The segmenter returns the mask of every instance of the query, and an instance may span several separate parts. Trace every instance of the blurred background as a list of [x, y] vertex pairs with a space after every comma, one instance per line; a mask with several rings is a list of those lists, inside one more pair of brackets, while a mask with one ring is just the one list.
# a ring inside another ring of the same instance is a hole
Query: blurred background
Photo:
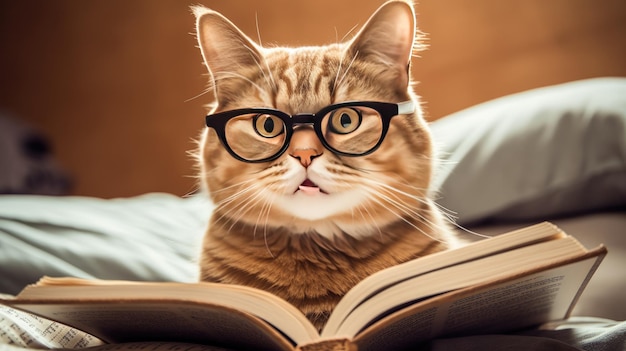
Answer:
[[[263, 43], [289, 46], [326, 44], [339, 40], [356, 25], [362, 25], [383, 0], [283, 0], [261, 1], [193, 0], [68, 0], [46, 1], [1, 0], [0, 6], [0, 179], [21, 178], [20, 172], [30, 172], [15, 165], [11, 152], [12, 138], [17, 135], [30, 157], [48, 168], [29, 181], [56, 184], [48, 193], [84, 195], [111, 198], [160, 191], [183, 195], [195, 189], [194, 163], [187, 154], [203, 127], [205, 107], [212, 97], [203, 93], [207, 86], [206, 72], [193, 35], [195, 21], [187, 5], [199, 3], [220, 11], [252, 38], [257, 39], [256, 18]], [[504, 95], [546, 85], [599, 76], [626, 76], [626, 0], [423, 0], [416, 5], [418, 27], [427, 34], [429, 48], [413, 61], [413, 75], [420, 82], [416, 90], [425, 103], [428, 119], [435, 120], [455, 111]], [[4, 186], [6, 192], [22, 192], [18, 187]]]

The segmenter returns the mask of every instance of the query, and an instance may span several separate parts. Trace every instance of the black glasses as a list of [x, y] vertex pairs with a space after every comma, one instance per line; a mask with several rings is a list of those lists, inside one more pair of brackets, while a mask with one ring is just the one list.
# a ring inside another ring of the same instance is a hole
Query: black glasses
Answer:
[[375, 151], [381, 144], [388, 130], [391, 118], [400, 114], [412, 114], [415, 110], [415, 103], [411, 101], [399, 103], [392, 103], [365, 101], [356, 101], [330, 105], [313, 114], [297, 114], [292, 116], [279, 110], [264, 108], [251, 108], [226, 111], [206, 116], [206, 125], [215, 130], [221, 142], [229, 153], [238, 160], [252, 163], [272, 161], [281, 156], [287, 149], [294, 131], [294, 126], [305, 124], [312, 125], [315, 132], [324, 147], [339, 155], [355, 157], [367, 155]]

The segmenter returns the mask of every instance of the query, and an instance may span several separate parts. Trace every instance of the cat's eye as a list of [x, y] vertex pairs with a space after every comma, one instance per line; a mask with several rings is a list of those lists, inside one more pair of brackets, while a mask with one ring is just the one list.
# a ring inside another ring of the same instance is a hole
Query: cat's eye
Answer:
[[284, 122], [278, 117], [273, 115], [267, 114], [258, 114], [253, 119], [253, 123], [256, 133], [265, 138], [273, 138], [283, 133], [284, 131]]
[[328, 120], [329, 126], [329, 130], [334, 133], [341, 134], [348, 134], [353, 132], [360, 126], [362, 121], [362, 117], [361, 113], [357, 109], [348, 107], [343, 107], [345, 108], [340, 108], [331, 112]]

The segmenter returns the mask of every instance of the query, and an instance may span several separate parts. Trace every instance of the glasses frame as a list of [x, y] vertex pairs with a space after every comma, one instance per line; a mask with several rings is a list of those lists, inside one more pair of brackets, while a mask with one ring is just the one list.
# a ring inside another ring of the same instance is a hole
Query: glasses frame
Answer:
[[[296, 125], [311, 125], [320, 141], [325, 148], [338, 155], [350, 157], [359, 157], [369, 155], [378, 149], [384, 140], [388, 131], [391, 119], [397, 115], [406, 114], [411, 114], [415, 112], [415, 102], [410, 100], [399, 103], [391, 103], [372, 101], [352, 101], [329, 105], [313, 114], [305, 113], [290, 115], [280, 110], [268, 108], [249, 108], [230, 110], [207, 115], [205, 119], [206, 126], [213, 129], [221, 142], [231, 156], [240, 161], [250, 163], [259, 163], [272, 161], [278, 159], [288, 148]], [[327, 143], [323, 135], [321, 122], [325, 115], [334, 110], [345, 107], [362, 107], [371, 108], [379, 113], [382, 123], [382, 127], [380, 139], [373, 147], [362, 153], [347, 153], [336, 149]], [[245, 159], [234, 152], [228, 143], [225, 130], [226, 125], [230, 119], [247, 114], [269, 114], [280, 118], [284, 123], [285, 140], [283, 146], [272, 156], [257, 160]]]

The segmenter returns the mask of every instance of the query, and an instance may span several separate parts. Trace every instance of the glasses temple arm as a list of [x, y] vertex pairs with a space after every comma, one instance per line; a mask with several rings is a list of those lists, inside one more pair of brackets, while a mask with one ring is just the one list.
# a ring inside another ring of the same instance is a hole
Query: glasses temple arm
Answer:
[[398, 114], [411, 114], [415, 112], [415, 103], [412, 99], [408, 101], [400, 103], [397, 104], [398, 110]]

